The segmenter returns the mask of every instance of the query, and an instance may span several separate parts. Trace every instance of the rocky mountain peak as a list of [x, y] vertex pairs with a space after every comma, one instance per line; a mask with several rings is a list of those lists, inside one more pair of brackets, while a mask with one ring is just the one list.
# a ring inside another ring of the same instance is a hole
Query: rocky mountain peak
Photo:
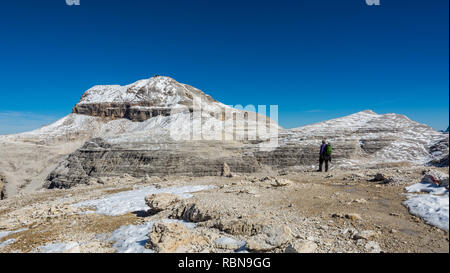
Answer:
[[374, 115], [379, 115], [372, 110], [368, 109], [360, 112], [359, 113], [369, 114]]
[[205, 94], [200, 90], [188, 85], [180, 83], [172, 78], [164, 76], [154, 76], [148, 79], [139, 80], [131, 84], [123, 86], [117, 85], [97, 85], [87, 90], [82, 96], [78, 105], [82, 104], [105, 103], [145, 103], [154, 106], [159, 106], [163, 107], [174, 106], [177, 104], [182, 104], [188, 101], [192, 101], [193, 97], [200, 97], [209, 101], [214, 101], [211, 97]]
[[226, 107], [226, 106], [216, 101], [211, 97], [200, 90], [189, 85], [180, 83], [170, 77], [162, 76], [154, 76], [148, 79], [139, 80], [131, 84], [123, 86], [117, 85], [97, 85], [87, 90], [82, 96], [80, 101], [73, 109], [73, 113], [94, 116], [106, 117], [114, 119], [121, 118], [126, 118], [135, 121], [143, 121], [155, 116], [162, 115], [166, 116], [170, 114], [172, 110], [185, 106], [192, 110], [195, 98], [201, 103], [203, 109], [218, 109]]

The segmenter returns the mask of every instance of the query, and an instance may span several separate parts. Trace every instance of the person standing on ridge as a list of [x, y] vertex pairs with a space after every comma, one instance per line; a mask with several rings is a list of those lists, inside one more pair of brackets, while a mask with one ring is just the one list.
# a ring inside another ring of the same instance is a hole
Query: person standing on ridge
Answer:
[[320, 148], [319, 163], [319, 168], [318, 172], [322, 172], [322, 166], [325, 161], [325, 172], [328, 172], [328, 162], [332, 160], [331, 159], [332, 148], [330, 144], [327, 144], [325, 140], [323, 140]]

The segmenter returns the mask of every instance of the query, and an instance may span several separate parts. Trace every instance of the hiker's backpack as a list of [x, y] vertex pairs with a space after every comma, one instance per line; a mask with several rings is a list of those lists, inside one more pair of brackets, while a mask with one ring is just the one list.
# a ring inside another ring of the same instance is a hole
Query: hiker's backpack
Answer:
[[332, 152], [332, 148], [331, 144], [327, 144], [325, 148], [326, 152], [327, 157], [328, 156], [331, 156]]

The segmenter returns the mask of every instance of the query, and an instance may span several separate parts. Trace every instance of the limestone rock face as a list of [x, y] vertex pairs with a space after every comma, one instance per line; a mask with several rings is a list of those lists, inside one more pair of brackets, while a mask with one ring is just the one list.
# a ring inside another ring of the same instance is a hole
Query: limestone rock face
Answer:
[[72, 113], [114, 119], [125, 118], [134, 121], [141, 122], [153, 117], [161, 116], [168, 116], [176, 110], [183, 111], [190, 110], [191, 112], [196, 98], [212, 105], [219, 107], [223, 106], [199, 90], [191, 86], [179, 83], [172, 78], [160, 76], [155, 76], [149, 79], [141, 80], [126, 86], [112, 85], [101, 85], [92, 87], [84, 93], [80, 101], [73, 109]]
[[228, 162], [229, 166], [240, 173], [250, 173], [258, 171], [261, 167], [257, 160], [250, 155], [245, 155], [241, 153], [239, 145], [233, 142], [225, 143], [211, 141], [207, 142], [173, 142], [161, 143], [146, 141], [129, 145], [118, 145], [106, 143], [103, 139], [93, 139], [75, 152], [69, 155], [48, 177], [46, 187], [51, 188], [69, 188], [80, 183], [88, 184], [89, 177], [119, 176], [125, 172], [135, 177], [176, 175], [193, 176], [220, 176], [224, 161]]
[[285, 252], [286, 253], [314, 253], [318, 247], [317, 244], [311, 241], [305, 240], [295, 240], [295, 241], [291, 243], [286, 247]]
[[99, 103], [79, 104], [74, 107], [72, 112], [75, 114], [80, 114], [92, 116], [96, 116], [104, 118], [116, 119], [125, 118], [134, 121], [141, 122], [153, 117], [160, 116], [170, 116], [172, 108], [154, 107], [146, 103], [133, 103]]
[[174, 223], [155, 223], [155, 224], [149, 234], [149, 241], [147, 247], [156, 251], [160, 253], [165, 253], [184, 252], [180, 250], [187, 245], [205, 245], [210, 244], [209, 240], [207, 237], [195, 234], [195, 233], [189, 230], [181, 223], [176, 222]]
[[227, 218], [223, 219], [221, 218], [213, 223], [213, 227], [218, 229], [226, 233], [233, 235], [241, 235], [252, 236], [256, 235], [260, 233], [264, 227], [264, 222], [257, 221], [250, 219], [233, 219]]
[[202, 204], [197, 202], [194, 198], [193, 200], [184, 200], [176, 205], [172, 208], [172, 212], [170, 216], [171, 218], [178, 219], [190, 222], [198, 223], [220, 218], [219, 213], [212, 207], [208, 207]]
[[448, 130], [447, 133], [440, 139], [433, 144], [430, 148], [430, 153], [432, 156], [432, 160], [427, 164], [432, 165], [438, 167], [444, 167], [449, 166], [449, 145]]
[[277, 224], [279, 225], [274, 225], [264, 226], [260, 232], [256, 235], [251, 237], [247, 242], [247, 248], [251, 251], [260, 252], [264, 252], [283, 247], [285, 245], [292, 239], [292, 233], [288, 226]]
[[180, 201], [181, 200], [177, 195], [169, 193], [160, 193], [158, 194], [152, 194], [148, 196], [146, 196], [145, 200], [146, 204], [150, 207], [150, 213], [156, 213], [167, 209], [172, 205]]
[[421, 181], [422, 183], [426, 183], [435, 184], [439, 186], [447, 187], [448, 189], [449, 181], [449, 176], [447, 173], [443, 173], [439, 171], [435, 170], [430, 170], [425, 173]]

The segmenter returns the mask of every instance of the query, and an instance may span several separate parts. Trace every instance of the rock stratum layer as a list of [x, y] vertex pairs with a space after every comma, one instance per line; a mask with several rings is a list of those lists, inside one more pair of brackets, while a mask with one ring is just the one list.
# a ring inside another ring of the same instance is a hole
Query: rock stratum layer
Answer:
[[[254, 112], [235, 109], [216, 101], [196, 88], [178, 82], [168, 77], [157, 76], [125, 86], [112, 85], [106, 86], [96, 86], [86, 91], [79, 102], [73, 109], [73, 113], [52, 124], [31, 132], [0, 137], [0, 141], [9, 144], [26, 143], [48, 151], [57, 145], [73, 144], [68, 155], [61, 159], [60, 153], [48, 158], [53, 162], [58, 158], [58, 163], [47, 164], [39, 173], [27, 172], [34, 177], [46, 177], [45, 188], [68, 188], [81, 183], [87, 184], [100, 177], [121, 175], [127, 173], [135, 177], [175, 175], [200, 176], [221, 175], [225, 162], [232, 173], [283, 172], [316, 169], [318, 164], [318, 148], [324, 138], [333, 145], [332, 166], [342, 168], [355, 168], [394, 164], [432, 164], [438, 166], [448, 166], [448, 134], [436, 131], [429, 127], [411, 120], [404, 115], [392, 114], [377, 114], [369, 110], [360, 112], [340, 118], [288, 130], [278, 126], [276, 121]], [[6, 180], [13, 181], [21, 168], [21, 164], [15, 164]], [[10, 166], [5, 159], [5, 169]], [[14, 145], [10, 150], [17, 150]], [[196, 111], [200, 105], [201, 111]]]
[[86, 91], [83, 95], [80, 101], [73, 109], [73, 114], [79, 114], [117, 119], [124, 118], [134, 121], [144, 121], [150, 118], [161, 115], [168, 116], [175, 111], [185, 109], [192, 111], [195, 99], [204, 102], [203, 106], [207, 105], [213, 108], [220, 108], [224, 106], [199, 90], [191, 86], [179, 83], [168, 77], [156, 76], [152, 78], [138, 81], [132, 84], [124, 86], [114, 85], [105, 85], [95, 86]]

